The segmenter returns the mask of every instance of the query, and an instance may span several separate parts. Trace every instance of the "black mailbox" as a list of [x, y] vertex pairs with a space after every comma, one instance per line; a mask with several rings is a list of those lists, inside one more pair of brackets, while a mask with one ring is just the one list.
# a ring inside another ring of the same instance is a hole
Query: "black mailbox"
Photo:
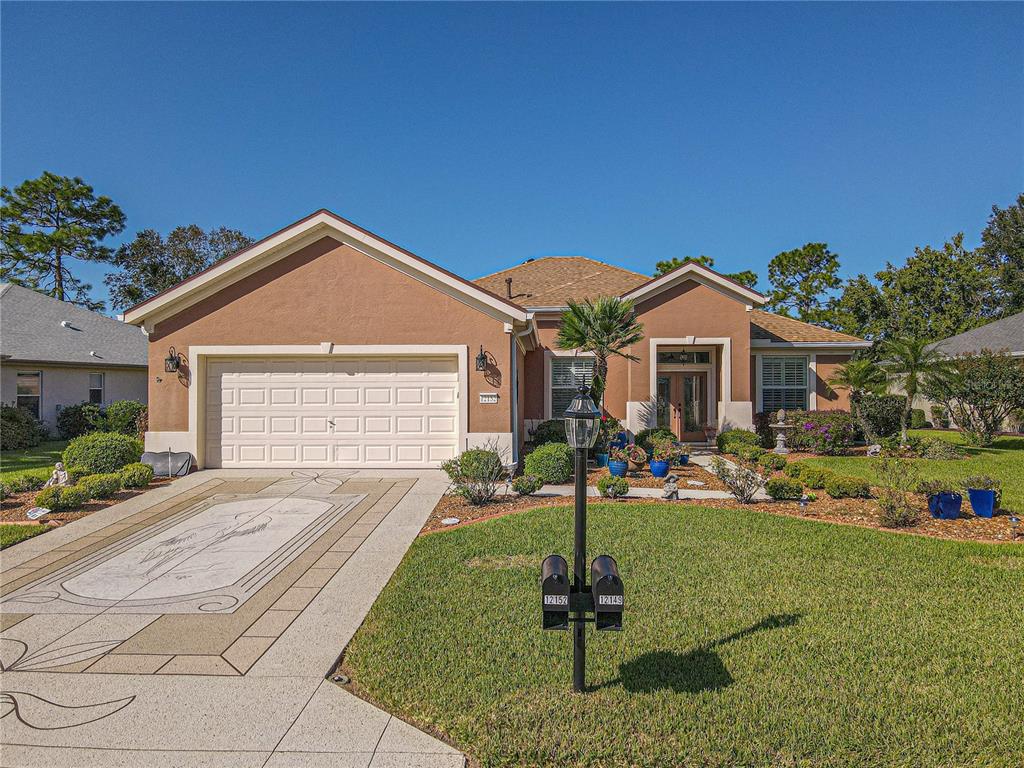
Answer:
[[596, 630], [622, 630], [623, 592], [623, 584], [618, 572], [617, 564], [611, 556], [601, 555], [593, 560], [591, 568], [591, 585], [595, 614]]
[[549, 555], [542, 564], [543, 629], [564, 630], [569, 630], [570, 584], [567, 562], [561, 555]]

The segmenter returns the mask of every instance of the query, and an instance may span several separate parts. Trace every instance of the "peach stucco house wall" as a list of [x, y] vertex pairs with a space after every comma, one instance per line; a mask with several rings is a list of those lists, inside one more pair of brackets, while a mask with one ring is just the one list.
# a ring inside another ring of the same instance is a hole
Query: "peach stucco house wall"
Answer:
[[[634, 300], [646, 338], [628, 351], [636, 360], [611, 359], [605, 398], [606, 410], [636, 432], [673, 412], [663, 401], [688, 396], [689, 418], [678, 429], [747, 427], [762, 404], [761, 370], [776, 371], [784, 358], [787, 378], [806, 376], [806, 392], [786, 390], [785, 397], [812, 407], [844, 407], [846, 401], [824, 384], [831, 372], [866, 342], [759, 311], [763, 296], [696, 264], [655, 279], [580, 257], [540, 259], [470, 283], [328, 212], [319, 211], [125, 313], [124, 320], [142, 326], [149, 338], [150, 449], [190, 451], [200, 466], [433, 466], [472, 445], [495, 444], [514, 462], [537, 422], [559, 416], [577, 375], [586, 376], [588, 357], [556, 344], [561, 314], [568, 301], [613, 294]], [[172, 350], [182, 355], [180, 371], [166, 374], [163, 363]]]

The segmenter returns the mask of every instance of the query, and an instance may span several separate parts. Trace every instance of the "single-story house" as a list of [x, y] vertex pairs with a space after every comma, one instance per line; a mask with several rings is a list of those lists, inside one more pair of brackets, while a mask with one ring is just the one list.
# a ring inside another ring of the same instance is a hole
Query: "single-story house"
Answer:
[[63, 407], [88, 402], [105, 405], [117, 400], [130, 399], [145, 403], [147, 399], [147, 340], [139, 328], [59, 300], [22, 286], [5, 283], [0, 285], [0, 397], [3, 403], [24, 407], [54, 430], [58, 411]]
[[754, 412], [767, 408], [845, 408], [845, 394], [832, 391], [824, 380], [866, 341], [759, 310], [765, 299], [760, 293], [693, 262], [656, 279], [581, 257], [537, 259], [473, 282], [457, 276], [323, 209], [258, 242], [124, 313], [123, 320], [143, 327], [149, 339], [150, 428], [147, 449], [190, 451], [200, 467], [433, 467], [467, 447], [495, 441], [510, 458], [517, 458], [532, 426], [561, 414], [579, 381], [591, 375], [593, 360], [554, 344], [561, 312], [569, 300], [612, 294], [634, 299], [648, 338], [631, 350], [640, 361], [611, 360], [605, 407], [634, 431], [661, 422], [685, 439], [704, 441], [704, 428], [750, 427]]
[[1015, 357], [1024, 356], [1024, 311], [995, 321], [935, 343], [931, 347], [948, 357], [971, 353], [978, 353], [986, 349], [993, 352], [1005, 352]]

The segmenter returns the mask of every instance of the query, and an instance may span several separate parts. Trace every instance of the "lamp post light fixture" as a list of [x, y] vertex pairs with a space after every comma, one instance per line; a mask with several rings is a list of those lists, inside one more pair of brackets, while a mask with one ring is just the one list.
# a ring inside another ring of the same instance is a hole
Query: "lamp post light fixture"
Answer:
[[179, 370], [181, 362], [181, 357], [172, 345], [169, 349], [168, 355], [165, 359], [165, 372], [170, 373], [174, 373]]
[[487, 354], [486, 354], [481, 344], [479, 353], [475, 358], [475, 370], [479, 372], [483, 372], [487, 370], [488, 362]]

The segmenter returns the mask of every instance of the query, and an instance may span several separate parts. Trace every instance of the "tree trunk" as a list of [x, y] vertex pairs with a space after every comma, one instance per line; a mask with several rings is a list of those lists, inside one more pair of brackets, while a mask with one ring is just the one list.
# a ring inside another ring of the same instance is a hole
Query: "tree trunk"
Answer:
[[63, 278], [62, 256], [61, 252], [58, 248], [55, 252], [55, 298], [61, 301], [65, 301]]
[[596, 394], [596, 404], [603, 413], [604, 407], [604, 398], [606, 385], [608, 366], [607, 357], [602, 355], [598, 354], [595, 361]]

